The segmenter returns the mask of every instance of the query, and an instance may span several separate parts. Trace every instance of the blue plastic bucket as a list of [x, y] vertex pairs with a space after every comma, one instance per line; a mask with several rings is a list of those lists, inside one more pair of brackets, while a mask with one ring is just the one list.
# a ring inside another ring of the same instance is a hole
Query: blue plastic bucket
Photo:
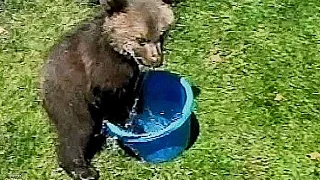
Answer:
[[141, 122], [148, 123], [149, 131], [142, 133], [138, 133], [130, 132], [110, 123], [106, 123], [106, 132], [109, 136], [116, 137], [122, 145], [131, 150], [139, 157], [146, 162], [157, 163], [171, 160], [181, 154], [188, 145], [190, 136], [190, 126], [192, 109], [194, 98], [190, 84], [183, 78], [171, 73], [163, 71], [150, 71], [142, 84], [142, 91], [140, 97], [143, 103], [142, 104], [143, 108], [146, 108], [154, 114], [161, 114], [161, 118], [170, 122], [164, 127], [157, 130], [150, 130], [158, 125], [153, 124], [149, 119], [143, 119], [144, 115], [149, 112], [145, 111], [140, 115]]

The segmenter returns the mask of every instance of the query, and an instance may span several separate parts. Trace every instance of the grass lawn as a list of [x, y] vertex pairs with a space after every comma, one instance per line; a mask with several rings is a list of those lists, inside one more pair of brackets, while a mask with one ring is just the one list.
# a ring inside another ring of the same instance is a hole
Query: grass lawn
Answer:
[[[133, 159], [124, 155], [120, 150], [106, 150], [95, 158], [94, 165], [99, 168], [103, 179], [231, 179], [320, 179], [320, 160], [312, 160], [306, 155], [315, 152], [320, 152], [320, 38], [320, 0], [187, 0], [177, 6], [176, 10], [178, 21], [167, 42], [167, 69], [180, 73], [200, 88], [201, 92], [197, 99], [198, 105], [196, 114], [200, 123], [200, 134], [194, 146], [174, 161], [158, 165], [149, 165], [140, 163]], [[40, 105], [38, 94], [39, 70], [49, 49], [61, 35], [73, 28], [76, 24], [92, 15], [98, 9], [70, 0], [8, 0], [4, 11], [0, 11], [0, 154], [0, 179], [69, 179], [58, 167], [54, 151], [55, 135], [48, 123], [47, 117]]]

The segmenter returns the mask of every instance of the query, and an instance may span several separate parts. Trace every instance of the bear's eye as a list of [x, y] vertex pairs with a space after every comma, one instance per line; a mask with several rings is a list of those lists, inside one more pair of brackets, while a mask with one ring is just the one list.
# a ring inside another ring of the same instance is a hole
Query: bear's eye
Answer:
[[145, 38], [137, 38], [138, 43], [142, 46], [146, 45], [149, 41]]

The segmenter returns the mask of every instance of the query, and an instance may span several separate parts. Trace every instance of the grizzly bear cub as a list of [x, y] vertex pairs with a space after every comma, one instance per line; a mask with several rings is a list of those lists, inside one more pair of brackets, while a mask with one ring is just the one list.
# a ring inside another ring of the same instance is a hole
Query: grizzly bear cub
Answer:
[[100, 134], [103, 118], [113, 123], [123, 124], [128, 117], [128, 111], [133, 104], [134, 98], [133, 91], [135, 83], [139, 74], [139, 65], [154, 67], [162, 65], [162, 52], [163, 36], [173, 21], [173, 13], [168, 4], [161, 0], [99, 0], [104, 10], [98, 16], [82, 25], [75, 31], [69, 35], [59, 44], [55, 46], [49, 56], [48, 60], [44, 65], [42, 87], [43, 91], [44, 107], [50, 119], [56, 128], [58, 136], [58, 145], [57, 150], [60, 166], [71, 176], [76, 179], [98, 179], [98, 172], [91, 166], [90, 161], [96, 152], [95, 147], [100, 146], [104, 139]]

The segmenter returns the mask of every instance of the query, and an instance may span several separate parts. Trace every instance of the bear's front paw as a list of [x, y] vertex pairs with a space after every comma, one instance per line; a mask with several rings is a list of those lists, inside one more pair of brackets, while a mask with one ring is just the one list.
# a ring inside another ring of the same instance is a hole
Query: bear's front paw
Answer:
[[98, 180], [99, 178], [99, 174], [94, 168], [90, 167], [82, 167], [84, 168], [79, 168], [75, 169], [74, 173], [73, 173], [74, 175], [74, 179], [77, 180]]

